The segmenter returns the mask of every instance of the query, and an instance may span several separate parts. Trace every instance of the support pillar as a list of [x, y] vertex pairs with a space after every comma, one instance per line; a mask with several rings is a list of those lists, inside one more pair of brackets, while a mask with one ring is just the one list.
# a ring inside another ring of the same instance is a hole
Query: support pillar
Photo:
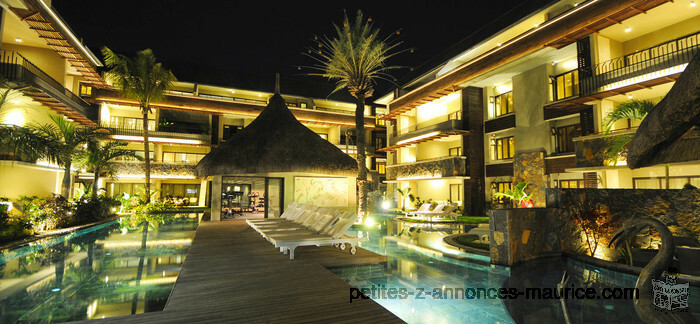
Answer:
[[221, 214], [222, 180], [223, 177], [221, 175], [217, 175], [213, 177], [212, 183], [211, 204], [211, 221], [221, 221]]

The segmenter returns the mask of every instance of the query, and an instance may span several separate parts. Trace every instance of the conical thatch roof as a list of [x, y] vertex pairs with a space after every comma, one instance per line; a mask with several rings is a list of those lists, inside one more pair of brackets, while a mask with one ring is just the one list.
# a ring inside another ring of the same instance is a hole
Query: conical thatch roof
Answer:
[[201, 177], [219, 175], [282, 172], [302, 172], [341, 175], [353, 175], [357, 173], [357, 162], [351, 157], [297, 121], [286, 105], [280, 94], [276, 93], [270, 100], [268, 105], [252, 123], [206, 155], [196, 166], [196, 176]]
[[680, 138], [694, 126], [700, 126], [700, 51], [694, 56], [668, 93], [642, 121], [630, 144], [627, 156], [628, 166], [633, 169], [658, 164], [700, 160], [700, 141], [696, 138]]

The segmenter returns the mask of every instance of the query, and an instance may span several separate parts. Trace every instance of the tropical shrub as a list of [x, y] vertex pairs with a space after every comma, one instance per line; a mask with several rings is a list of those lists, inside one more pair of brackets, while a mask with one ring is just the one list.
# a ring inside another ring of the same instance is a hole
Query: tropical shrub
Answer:
[[119, 201], [118, 200], [101, 195], [96, 196], [88, 195], [86, 197], [82, 197], [75, 202], [74, 209], [70, 223], [75, 224], [84, 224], [98, 221], [106, 219], [113, 215], [119, 205]]
[[33, 230], [37, 232], [51, 230], [69, 225], [69, 218], [72, 213], [71, 208], [71, 204], [65, 197], [58, 195], [54, 195], [44, 198], [36, 196], [27, 197], [22, 195], [18, 201], [18, 208], [21, 212], [23, 217], [27, 219]]

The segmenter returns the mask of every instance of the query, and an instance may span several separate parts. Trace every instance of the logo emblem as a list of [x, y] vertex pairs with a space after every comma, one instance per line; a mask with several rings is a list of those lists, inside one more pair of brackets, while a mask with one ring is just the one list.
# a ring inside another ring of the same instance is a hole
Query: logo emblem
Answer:
[[665, 281], [652, 279], [653, 301], [654, 305], [662, 310], [673, 311], [687, 311], [689, 306], [688, 305], [689, 283], [677, 284], [675, 276], [667, 276]]

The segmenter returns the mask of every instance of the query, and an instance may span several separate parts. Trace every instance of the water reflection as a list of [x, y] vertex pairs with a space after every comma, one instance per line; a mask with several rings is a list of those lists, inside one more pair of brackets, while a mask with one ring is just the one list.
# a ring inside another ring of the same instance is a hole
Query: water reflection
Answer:
[[36, 243], [16, 250], [4, 251], [0, 256], [0, 323], [51, 323], [117, 316], [162, 310], [182, 265], [198, 223], [198, 214], [180, 215], [171, 214], [152, 219], [124, 219], [120, 222], [114, 222], [101, 228], [85, 230], [77, 233]]

